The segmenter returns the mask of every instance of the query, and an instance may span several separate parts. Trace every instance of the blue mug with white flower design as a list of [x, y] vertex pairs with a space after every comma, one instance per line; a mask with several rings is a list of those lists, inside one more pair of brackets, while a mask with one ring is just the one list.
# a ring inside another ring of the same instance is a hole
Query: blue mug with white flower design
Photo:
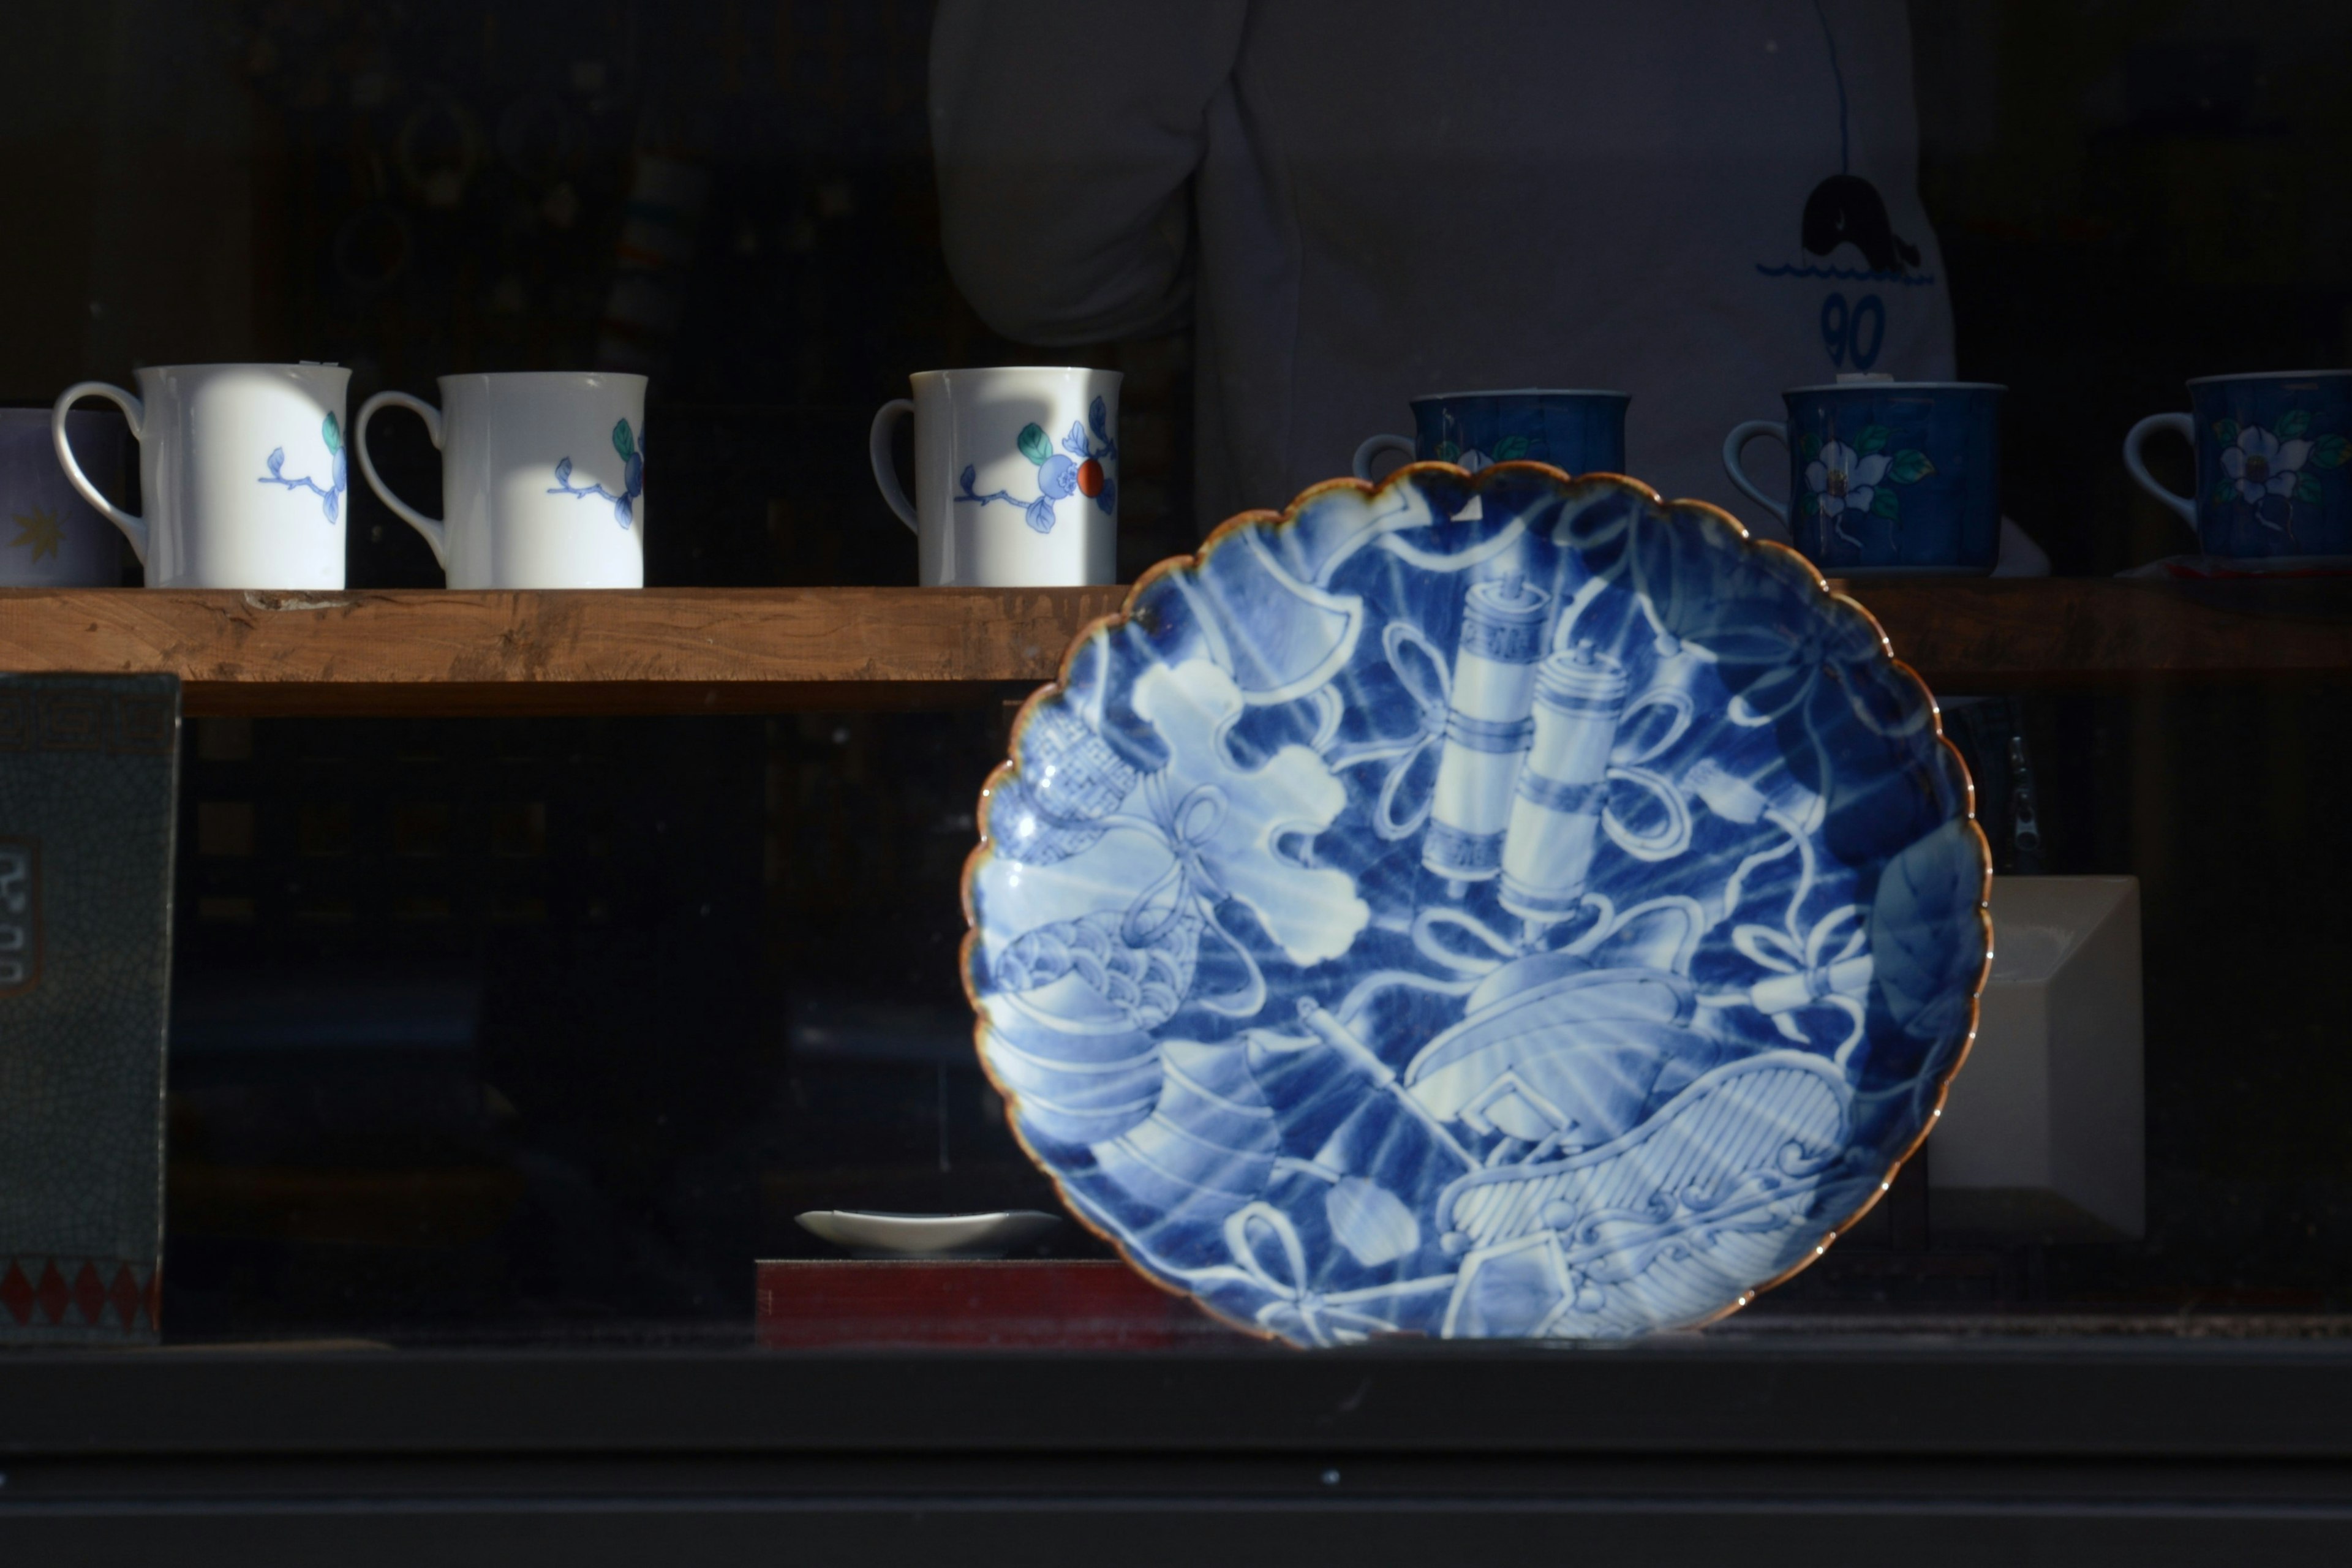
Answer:
[[[49, 405], [0, 408], [0, 586], [113, 586], [121, 580], [121, 535], [110, 520], [91, 507], [73, 488], [57, 458]], [[102, 490], [122, 495], [131, 479], [132, 443], [125, 416], [114, 411], [77, 410], [65, 416], [71, 445], [88, 473], [100, 479]]]
[[1624, 422], [1631, 395], [1614, 391], [1526, 389], [1425, 395], [1410, 400], [1416, 426], [1416, 436], [1376, 435], [1358, 447], [1352, 466], [1356, 479], [1370, 481], [1372, 462], [1384, 451], [1396, 451], [1407, 460], [1452, 462], [1473, 471], [1499, 461], [1526, 460], [1546, 463], [1572, 474], [1624, 471]]
[[[1731, 431], [1722, 450], [1725, 468], [1733, 483], [1787, 523], [1798, 550], [1832, 576], [1986, 575], [1997, 563], [2000, 543], [1999, 413], [2005, 387], [1995, 384], [1901, 382], [1881, 375], [1841, 375], [1835, 384], [1796, 388], [1783, 394], [1787, 419], [1745, 421]], [[1748, 477], [1740, 459], [1750, 441], [1768, 437], [1783, 442], [1790, 454], [1789, 500], [1769, 495]]]
[[[2352, 454], [2352, 371], [2336, 370], [2200, 377], [2188, 382], [2193, 413], [2153, 415], [2135, 424], [2124, 442], [2124, 464], [2135, 480], [2197, 531], [2204, 553], [2214, 557], [2352, 556], [2352, 474], [2343, 471]], [[2159, 482], [2145, 468], [2140, 450], [2148, 436], [2163, 429], [2177, 432], [2194, 447], [2196, 494], [2185, 498]]]

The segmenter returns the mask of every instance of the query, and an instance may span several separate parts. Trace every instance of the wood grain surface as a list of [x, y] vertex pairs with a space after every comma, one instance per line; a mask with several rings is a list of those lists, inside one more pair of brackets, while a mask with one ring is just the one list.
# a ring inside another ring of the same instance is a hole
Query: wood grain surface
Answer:
[[2093, 579], [1880, 580], [1835, 584], [1877, 617], [1897, 658], [1913, 666], [1935, 690], [1954, 693], [2113, 686], [2149, 680], [2337, 677], [2352, 675], [2352, 578], [2185, 583]]
[[323, 594], [158, 590], [0, 590], [0, 669], [173, 672], [184, 679], [185, 710], [193, 714], [639, 712], [951, 705], [1002, 698], [1005, 685], [1049, 679], [1076, 632], [1121, 603], [1122, 588], [1076, 589], [663, 589], [625, 592], [385, 591]]
[[[1123, 588], [1075, 589], [656, 589], [634, 592], [471, 592], [425, 590], [321, 594], [163, 590], [0, 590], [0, 670], [172, 673], [182, 677], [190, 714], [411, 714], [729, 711], [950, 706], [998, 700], [1055, 675], [1062, 652], [1088, 622], [1118, 607]], [[2176, 584], [2101, 579], [1911, 580], [1839, 584], [1877, 616], [1896, 653], [1942, 692], [1981, 692], [2117, 684], [2151, 679], [2352, 675], [2352, 579]]]

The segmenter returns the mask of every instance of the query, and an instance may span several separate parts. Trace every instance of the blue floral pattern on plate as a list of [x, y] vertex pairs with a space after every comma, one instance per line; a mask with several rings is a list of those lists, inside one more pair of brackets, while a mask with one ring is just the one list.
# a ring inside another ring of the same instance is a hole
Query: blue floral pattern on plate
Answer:
[[1024, 1143], [1076, 1212], [1148, 1274], [1239, 1326], [1314, 1346], [1385, 1335], [1610, 1337], [1708, 1321], [1805, 1264], [1874, 1202], [1928, 1126], [1971, 1036], [1990, 949], [1988, 853], [1927, 689], [1889, 655], [1874, 623], [1790, 550], [1751, 542], [1724, 513], [1618, 481], [1513, 462], [1481, 472], [1418, 465], [1375, 489], [1343, 480], [1222, 528], [1200, 554], [1147, 573], [1120, 616], [1089, 630], [1028, 708], [982, 801], [983, 840], [967, 866], [965, 969], [982, 1058]]

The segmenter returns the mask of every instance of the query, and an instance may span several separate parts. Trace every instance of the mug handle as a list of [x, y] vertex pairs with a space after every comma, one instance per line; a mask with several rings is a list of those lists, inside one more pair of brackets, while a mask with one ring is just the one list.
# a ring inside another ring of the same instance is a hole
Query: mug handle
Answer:
[[438, 563], [446, 572], [446, 528], [444, 521], [428, 518], [396, 497], [380, 478], [368, 449], [369, 423], [380, 409], [389, 406], [405, 407], [421, 416], [435, 449], [442, 447], [443, 422], [439, 410], [414, 396], [398, 391], [384, 391], [371, 396], [362, 406], [355, 423], [354, 440], [362, 472], [372, 489], [386, 506], [424, 537]]
[[903, 416], [912, 416], [916, 407], [910, 400], [899, 399], [884, 404], [876, 416], [869, 433], [870, 459], [876, 481], [887, 504], [912, 532], [920, 533], [917, 510], [908, 500], [896, 471], [890, 442], [896, 419]]
[[1372, 480], [1371, 464], [1381, 452], [1392, 450], [1401, 454], [1407, 462], [1413, 460], [1416, 452], [1412, 438], [1391, 434], [1372, 436], [1359, 446], [1353, 458], [1352, 469], [1355, 479], [1369, 482]]
[[2166, 413], [2146, 416], [2133, 426], [2123, 443], [2123, 460], [2128, 473], [2141, 487], [2181, 518], [2193, 531], [2197, 526], [2197, 512], [2195, 500], [2179, 495], [2158, 482], [2145, 467], [2139, 452], [2147, 436], [2164, 430], [2173, 430], [2195, 447], [2195, 426], [2192, 416], [2180, 413]]
[[124, 415], [133, 440], [143, 440], [143, 404], [136, 395], [110, 384], [88, 380], [68, 387], [54, 403], [52, 416], [52, 437], [57, 456], [70, 484], [124, 534], [142, 568], [147, 564], [150, 532], [144, 520], [112, 504], [88, 478], [72, 452], [67, 431], [67, 416], [75, 403], [86, 396], [102, 397], [116, 404]]
[[1783, 422], [1769, 420], [1748, 420], [1736, 426], [1725, 441], [1722, 457], [1726, 472], [1736, 487], [1769, 510], [1785, 525], [1789, 520], [1789, 508], [1785, 500], [1776, 500], [1756, 486], [1745, 472], [1742, 458], [1745, 449], [1754, 439], [1769, 437], [1786, 445], [1789, 437]]

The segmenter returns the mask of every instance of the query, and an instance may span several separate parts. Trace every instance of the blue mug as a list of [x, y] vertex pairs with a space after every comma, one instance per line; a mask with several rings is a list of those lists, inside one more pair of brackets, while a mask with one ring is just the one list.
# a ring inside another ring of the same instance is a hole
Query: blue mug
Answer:
[[[59, 462], [48, 407], [0, 407], [0, 586], [117, 586], [121, 578], [121, 532], [74, 489]], [[66, 427], [87, 471], [108, 494], [129, 499], [128, 475], [133, 470], [132, 442], [125, 416], [115, 411], [77, 410], [66, 415]]]
[[[2132, 478], [2197, 531], [2205, 554], [2221, 557], [2352, 556], [2352, 473], [2342, 471], [2352, 454], [2352, 370], [2199, 377], [2188, 382], [2193, 414], [2158, 414], [2139, 420], [2125, 437], [2124, 462]], [[2145, 468], [2139, 452], [2147, 436], [2160, 430], [2176, 431], [2194, 447], [2196, 495], [2186, 498], [2160, 484]]]
[[1407, 459], [1451, 462], [1474, 471], [1496, 461], [1527, 460], [1546, 463], [1572, 474], [1624, 471], [1624, 419], [1631, 395], [1611, 390], [1520, 390], [1433, 395], [1412, 399], [1416, 436], [1377, 435], [1360, 445], [1352, 464], [1356, 479], [1370, 481], [1372, 461], [1384, 451], [1397, 451]]
[[[2001, 517], [1999, 493], [1999, 404], [2007, 388], [1994, 384], [1902, 382], [1885, 377], [1847, 375], [1832, 384], [1785, 392], [1786, 421], [1753, 420], [1737, 426], [1724, 443], [1723, 460], [1731, 482], [1788, 524], [1796, 547], [1824, 573], [1832, 576], [1985, 575], [1998, 561]], [[1784, 442], [1790, 452], [1789, 501], [1769, 495], [1748, 478], [1740, 458], [1748, 444], [1765, 436]]]

